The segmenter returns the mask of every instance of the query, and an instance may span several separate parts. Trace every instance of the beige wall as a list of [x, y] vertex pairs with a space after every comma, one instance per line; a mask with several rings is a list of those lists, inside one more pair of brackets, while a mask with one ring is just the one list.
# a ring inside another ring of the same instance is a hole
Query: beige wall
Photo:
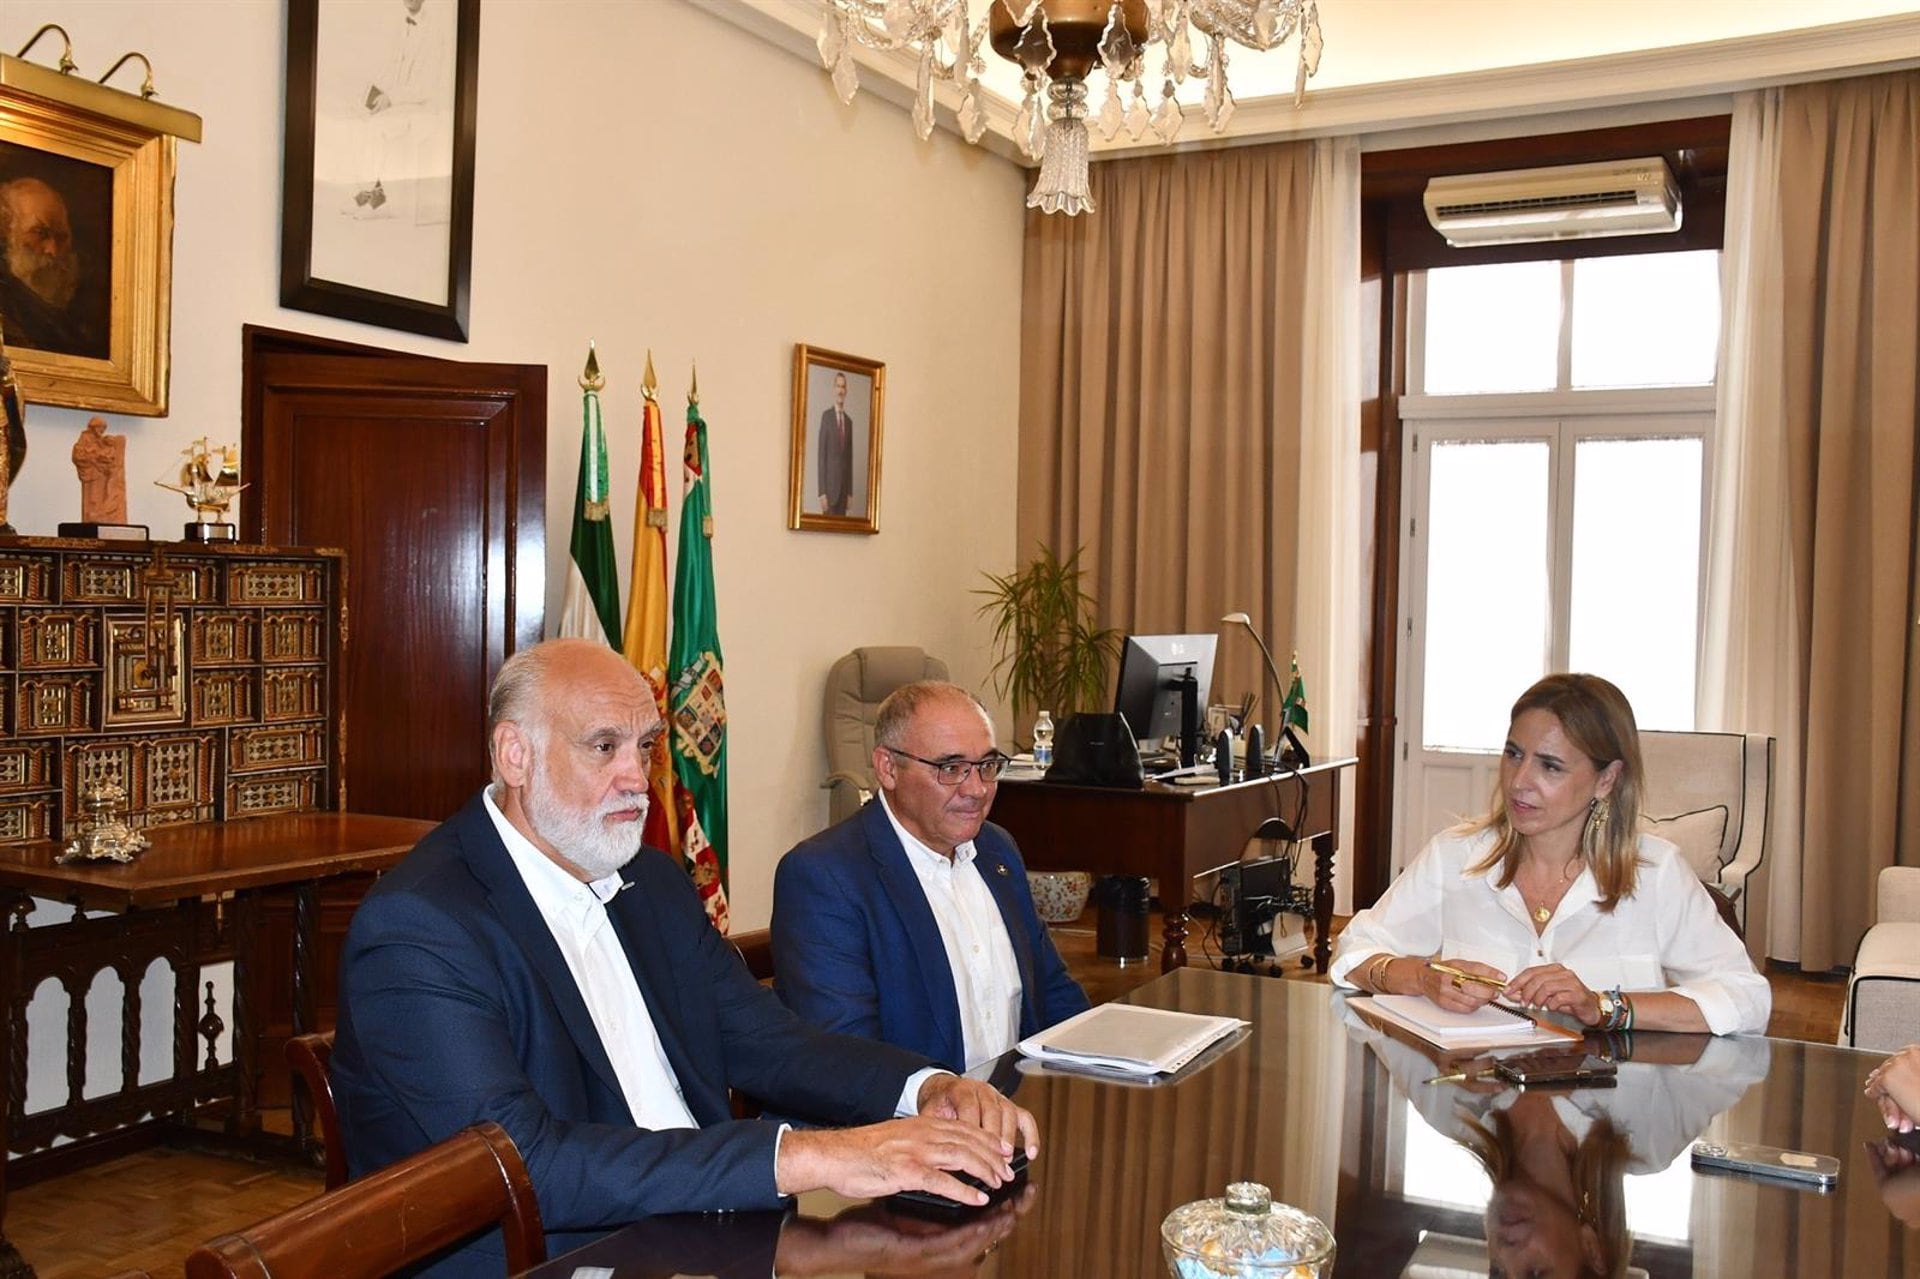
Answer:
[[[112, 418], [129, 437], [130, 518], [163, 533], [184, 521], [181, 500], [149, 485], [193, 436], [238, 440], [240, 324], [252, 322], [454, 358], [549, 365], [549, 612], [557, 605], [579, 446], [578, 370], [591, 336], [607, 374], [617, 539], [624, 580], [630, 542], [640, 368], [652, 346], [675, 457], [690, 361], [697, 359], [712, 448], [720, 625], [729, 681], [735, 926], [760, 927], [769, 915], [772, 865], [789, 844], [825, 823], [819, 717], [821, 677], [833, 659], [860, 643], [918, 643], [949, 658], [958, 679], [979, 685], [986, 675], [985, 637], [968, 594], [981, 570], [1011, 563], [1022, 181], [1015, 167], [943, 133], [920, 145], [901, 111], [865, 94], [845, 108], [820, 70], [678, 0], [486, 0], [483, 10], [471, 340], [464, 346], [283, 310], [277, 306], [285, 27], [283, 0], [53, 0], [0, 14], [0, 45], [16, 50], [42, 20], [69, 30], [82, 71], [96, 76], [127, 47], [152, 57], [161, 98], [205, 117], [205, 142], [181, 146], [176, 208], [172, 413], [167, 419]], [[792, 344], [798, 340], [886, 361], [889, 390], [879, 537], [802, 533], [785, 529]], [[45, 533], [78, 513], [78, 486], [66, 456], [85, 414], [35, 407], [11, 518], [24, 532]]]

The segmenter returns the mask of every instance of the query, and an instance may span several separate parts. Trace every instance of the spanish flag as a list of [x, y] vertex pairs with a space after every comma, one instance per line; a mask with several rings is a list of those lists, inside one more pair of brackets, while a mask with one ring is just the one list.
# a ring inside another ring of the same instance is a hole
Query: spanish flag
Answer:
[[[643, 387], [642, 434], [633, 540], [632, 573], [625, 627], [624, 655], [649, 683], [662, 723], [668, 722], [667, 635], [670, 608], [666, 577], [668, 512], [662, 414], [656, 398], [657, 382], [649, 351]], [[644, 843], [679, 856], [680, 842], [674, 795], [676, 785], [666, 736], [649, 765], [650, 804], [644, 828]]]

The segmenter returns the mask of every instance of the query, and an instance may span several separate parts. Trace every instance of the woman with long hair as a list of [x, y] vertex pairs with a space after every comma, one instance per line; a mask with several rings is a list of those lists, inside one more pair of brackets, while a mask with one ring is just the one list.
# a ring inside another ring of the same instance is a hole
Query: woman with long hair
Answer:
[[1452, 1011], [1471, 1012], [1493, 999], [1554, 1012], [1590, 1028], [1765, 1033], [1771, 990], [1674, 844], [1640, 831], [1641, 753], [1632, 709], [1617, 687], [1596, 675], [1555, 673], [1537, 682], [1514, 704], [1491, 808], [1484, 816], [1437, 835], [1372, 907], [1357, 913], [1339, 938], [1331, 975], [1336, 984], [1378, 993], [1418, 994]]

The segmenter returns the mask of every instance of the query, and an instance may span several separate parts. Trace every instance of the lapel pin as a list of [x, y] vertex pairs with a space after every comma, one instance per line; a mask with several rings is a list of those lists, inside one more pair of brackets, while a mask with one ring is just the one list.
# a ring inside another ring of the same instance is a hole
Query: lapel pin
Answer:
[[1003, 863], [996, 865], [996, 873], [1003, 877], [1007, 876], [1009, 873], [1007, 866]]

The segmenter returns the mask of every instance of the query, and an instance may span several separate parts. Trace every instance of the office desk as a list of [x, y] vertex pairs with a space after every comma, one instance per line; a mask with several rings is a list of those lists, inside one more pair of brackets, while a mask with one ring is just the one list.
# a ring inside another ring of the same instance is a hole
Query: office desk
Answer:
[[[261, 896], [267, 889], [293, 888], [292, 1021], [295, 1035], [315, 1028], [316, 898], [319, 883], [334, 877], [387, 869], [433, 827], [433, 822], [327, 811], [148, 829], [149, 847], [131, 864], [56, 862], [61, 845], [45, 842], [0, 847], [0, 917], [9, 923], [0, 952], [0, 1055], [6, 1086], [0, 1094], [0, 1150], [11, 1156], [45, 1150], [59, 1138], [86, 1139], [154, 1117], [184, 1116], [212, 1099], [233, 1098], [228, 1130], [245, 1137], [258, 1133], [258, 1019], [249, 979], [261, 956]], [[58, 981], [69, 998], [65, 1102], [26, 1115], [26, 1010], [43, 981]], [[83, 1097], [87, 1075], [86, 995], [103, 971], [118, 974], [123, 990], [120, 1089]], [[170, 1068], [159, 1080], [140, 1081], [140, 979], [154, 962], [165, 962], [174, 974]], [[234, 1061], [221, 1065], [213, 1053], [224, 1025], [209, 993], [202, 997], [202, 967], [228, 959], [234, 960]], [[73, 918], [46, 926], [25, 927], [33, 896], [69, 904]], [[0, 1234], [0, 1276], [31, 1274]], [[304, 1107], [294, 1107], [295, 1142], [304, 1143], [308, 1131]], [[0, 1174], [0, 1218], [4, 1215], [6, 1176]], [[65, 1159], [72, 1147], [47, 1154]]]
[[1296, 839], [1310, 840], [1314, 855], [1315, 970], [1325, 973], [1330, 956], [1330, 927], [1333, 903], [1332, 874], [1340, 809], [1341, 774], [1357, 762], [1351, 758], [1324, 762], [1299, 771], [1222, 786], [1184, 787], [1153, 783], [1138, 791], [1001, 780], [989, 817], [1013, 833], [1029, 869], [1147, 876], [1158, 880], [1164, 914], [1163, 972], [1185, 965], [1192, 877], [1236, 860], [1262, 823], [1277, 816], [1295, 827]]
[[[1247, 1037], [1173, 1082], [1144, 1087], [1048, 1072], [1020, 1074], [1014, 1097], [1034, 1112], [1043, 1135], [1027, 1198], [1000, 1216], [941, 1226], [820, 1193], [800, 1197], [797, 1213], [662, 1217], [639, 1223], [532, 1272], [542, 1279], [567, 1279], [579, 1265], [613, 1266], [621, 1279], [681, 1274], [768, 1277], [779, 1249], [781, 1279], [810, 1274], [939, 1274], [1001, 1279], [1165, 1279], [1158, 1228], [1171, 1209], [1247, 1178], [1327, 1221], [1336, 1235], [1340, 1279], [1380, 1279], [1486, 1272], [1488, 1180], [1456, 1140], [1521, 1098], [1423, 1082], [1436, 1069], [1423, 1055], [1380, 1036], [1323, 986], [1187, 968], [1139, 989], [1130, 1000], [1156, 1006], [1239, 1015], [1253, 1024]], [[1622, 1132], [1629, 1151], [1596, 1186], [1603, 1207], [1624, 1201], [1631, 1266], [1654, 1279], [1920, 1276], [1920, 1231], [1904, 1228], [1884, 1207], [1863, 1142], [1883, 1135], [1879, 1119], [1859, 1090], [1879, 1055], [1789, 1041], [1640, 1034], [1617, 1089], [1531, 1095], [1536, 1106], [1560, 1097], [1590, 1133], [1604, 1116]], [[1686, 1148], [1697, 1135], [1834, 1154], [1844, 1164], [1837, 1189], [1826, 1194], [1690, 1171]]]

